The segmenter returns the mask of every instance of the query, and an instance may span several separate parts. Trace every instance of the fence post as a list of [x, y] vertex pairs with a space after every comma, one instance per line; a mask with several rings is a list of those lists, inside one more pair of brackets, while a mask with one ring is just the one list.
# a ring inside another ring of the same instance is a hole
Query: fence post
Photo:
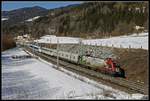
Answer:
[[131, 45], [129, 45], [129, 50], [131, 47]]
[[95, 45], [95, 57], [96, 55], [96, 51], [98, 48], [97, 42]]
[[120, 43], [120, 48], [122, 48], [122, 45]]
[[112, 43], [112, 48], [114, 48], [114, 45]]
[[59, 68], [59, 40], [57, 40], [57, 68]]
[[141, 48], [142, 50], [142, 46], [141, 44]]
[[129, 52], [131, 48], [131, 45], [129, 45]]

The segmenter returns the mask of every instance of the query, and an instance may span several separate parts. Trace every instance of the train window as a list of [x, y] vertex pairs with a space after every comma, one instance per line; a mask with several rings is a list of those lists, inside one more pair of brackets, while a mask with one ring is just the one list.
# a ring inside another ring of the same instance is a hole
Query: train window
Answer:
[[68, 57], [67, 53], [66, 56], [67, 57]]
[[75, 55], [73, 58], [75, 59]]
[[62, 55], [63, 56], [64, 56], [63, 52]]

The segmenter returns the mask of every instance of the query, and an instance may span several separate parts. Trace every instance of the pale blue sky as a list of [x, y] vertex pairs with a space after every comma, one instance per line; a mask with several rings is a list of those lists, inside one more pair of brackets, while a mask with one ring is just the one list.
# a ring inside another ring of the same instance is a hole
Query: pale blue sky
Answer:
[[78, 4], [83, 2], [81, 1], [3, 1], [2, 4], [2, 11], [7, 11], [16, 9], [25, 7], [29, 7], [38, 6], [43, 7], [49, 9], [61, 7], [67, 6], [73, 4]]

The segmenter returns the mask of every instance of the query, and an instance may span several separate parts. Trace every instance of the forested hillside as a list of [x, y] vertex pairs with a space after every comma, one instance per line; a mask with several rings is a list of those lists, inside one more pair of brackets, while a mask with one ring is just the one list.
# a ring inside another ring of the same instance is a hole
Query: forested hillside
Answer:
[[25, 23], [26, 25], [25, 26], [21, 23], [12, 26], [10, 25], [3, 27], [3, 33], [11, 33], [14, 35], [18, 35], [24, 33], [24, 27], [25, 29], [25, 33], [28, 33], [35, 37], [39, 37], [48, 34], [53, 34], [61, 36], [74, 36], [88, 38], [100, 38], [106, 36], [115, 36], [133, 33], [138, 31], [133, 27], [138, 26], [142, 26], [146, 31], [148, 28], [148, 2], [85, 2], [85, 3], [74, 5], [69, 6], [60, 8], [52, 9], [48, 11], [48, 15], [43, 16], [31, 22], [27, 22]]

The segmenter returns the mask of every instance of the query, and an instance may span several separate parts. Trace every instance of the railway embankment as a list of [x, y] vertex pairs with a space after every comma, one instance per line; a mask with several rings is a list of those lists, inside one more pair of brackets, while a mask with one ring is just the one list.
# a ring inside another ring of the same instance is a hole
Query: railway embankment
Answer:
[[[102, 46], [95, 46], [83, 45], [82, 47], [78, 45], [77, 45], [71, 49], [68, 48], [73, 46], [71, 45], [61, 45], [60, 48], [60, 50], [66, 51], [68, 50], [73, 53], [77, 53], [81, 50], [83, 50], [83, 54], [85, 54], [86, 51], [91, 50], [93, 51], [93, 56], [99, 57], [100, 58], [104, 58], [111, 57], [115, 59], [121, 66], [125, 70], [127, 79], [130, 80], [142, 83], [146, 86], [148, 86], [148, 75], [149, 77], [148, 70], [149, 72], [148, 63], [148, 50], [141, 49], [125, 48], [117, 48]], [[84, 49], [81, 49], [82, 48]]]

